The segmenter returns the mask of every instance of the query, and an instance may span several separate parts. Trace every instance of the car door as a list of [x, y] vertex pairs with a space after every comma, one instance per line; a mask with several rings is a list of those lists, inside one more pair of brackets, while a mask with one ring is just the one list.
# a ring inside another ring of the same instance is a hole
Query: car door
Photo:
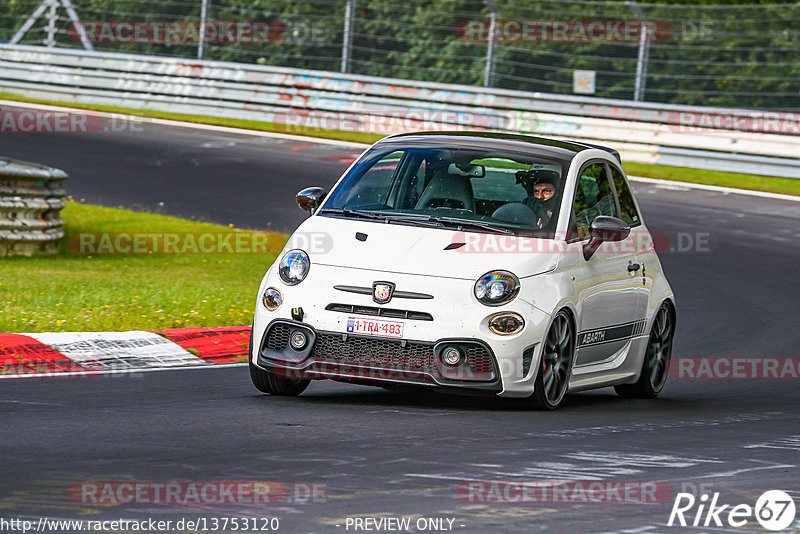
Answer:
[[[644, 225], [626, 177], [622, 170], [611, 162], [608, 165], [619, 207], [619, 218], [631, 227], [631, 238], [634, 242], [635, 258], [634, 262], [642, 268], [634, 272], [633, 275], [636, 281], [635, 288], [638, 294], [637, 299], [637, 320], [643, 324], [646, 314], [652, 286], [652, 277], [648, 282], [647, 274], [648, 264], [655, 268], [654, 262], [658, 261], [655, 255], [652, 238]], [[637, 330], [634, 335], [641, 333]]]
[[[639, 315], [638, 301], [640, 294], [635, 284], [641, 280], [636, 275], [635, 235], [630, 235], [620, 242], [605, 242], [588, 260], [584, 259], [582, 266], [582, 278], [578, 284], [578, 296], [579, 318], [575, 367], [588, 366], [610, 360], [626, 347], [637, 326]], [[594, 218], [601, 215], [619, 217], [619, 207], [607, 164], [603, 161], [588, 161], [581, 169], [576, 186], [571, 217], [571, 240], [585, 244], [589, 238], [589, 227]]]

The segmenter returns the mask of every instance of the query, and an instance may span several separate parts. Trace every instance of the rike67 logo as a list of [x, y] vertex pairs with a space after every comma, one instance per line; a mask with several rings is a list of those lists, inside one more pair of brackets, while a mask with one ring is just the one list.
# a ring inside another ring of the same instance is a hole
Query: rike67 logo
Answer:
[[715, 492], [709, 502], [709, 494], [704, 494], [697, 498], [689, 493], [678, 493], [669, 517], [668, 526], [716, 527], [727, 526], [737, 528], [743, 527], [754, 519], [765, 529], [771, 531], [778, 531], [792, 527], [795, 518], [796, 508], [792, 497], [784, 491], [778, 490], [771, 490], [762, 494], [757, 500], [754, 507], [748, 504], [729, 505], [719, 503], [720, 492]]

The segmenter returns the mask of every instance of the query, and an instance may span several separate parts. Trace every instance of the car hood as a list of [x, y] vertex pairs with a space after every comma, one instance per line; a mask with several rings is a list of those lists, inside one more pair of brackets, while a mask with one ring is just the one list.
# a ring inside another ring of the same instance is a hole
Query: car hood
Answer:
[[[554, 270], [559, 255], [552, 251], [555, 245], [553, 240], [490, 233], [458, 231], [454, 229], [424, 227], [401, 224], [389, 224], [378, 221], [320, 216], [312, 216], [299, 226], [283, 250], [304, 249], [309, 255], [312, 265], [324, 265], [389, 272], [474, 280], [489, 271], [499, 269], [511, 271], [520, 278]], [[456, 247], [457, 242], [465, 245]]]

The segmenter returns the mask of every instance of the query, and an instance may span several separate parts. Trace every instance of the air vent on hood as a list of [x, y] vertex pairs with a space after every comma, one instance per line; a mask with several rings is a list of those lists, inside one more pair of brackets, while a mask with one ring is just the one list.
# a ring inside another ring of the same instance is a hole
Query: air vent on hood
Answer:
[[335, 303], [331, 303], [324, 308], [329, 311], [333, 311], [354, 314], [406, 319], [428, 321], [434, 321], [431, 314], [424, 312], [383, 308]]

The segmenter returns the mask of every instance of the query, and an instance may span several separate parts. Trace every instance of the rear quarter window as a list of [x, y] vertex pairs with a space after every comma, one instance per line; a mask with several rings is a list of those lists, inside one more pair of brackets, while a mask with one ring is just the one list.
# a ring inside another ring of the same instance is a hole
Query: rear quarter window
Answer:
[[616, 217], [617, 213], [616, 206], [604, 163], [597, 162], [588, 165], [582, 169], [577, 181], [572, 215], [574, 223], [574, 230], [581, 239], [588, 236], [591, 223], [596, 217], [602, 215]]
[[632, 193], [626, 179], [621, 171], [613, 165], [609, 165], [611, 171], [619, 202], [620, 210], [619, 218], [632, 227], [641, 225], [641, 220], [634, 201]]

